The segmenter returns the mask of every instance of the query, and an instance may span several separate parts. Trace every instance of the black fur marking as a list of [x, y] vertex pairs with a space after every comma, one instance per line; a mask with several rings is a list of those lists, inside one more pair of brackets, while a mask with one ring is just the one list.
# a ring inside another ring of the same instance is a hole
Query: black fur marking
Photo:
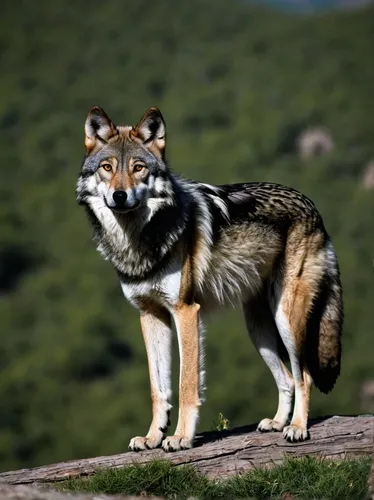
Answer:
[[101, 115], [97, 116], [96, 114], [96, 116], [92, 116], [90, 119], [90, 125], [95, 133], [95, 134], [99, 135], [97, 133], [100, 128], [102, 125], [103, 119]]
[[300, 278], [303, 272], [304, 264], [303, 262], [302, 265], [301, 265], [297, 275], [298, 278]]
[[81, 205], [87, 205], [87, 200], [91, 194], [89, 191], [84, 190], [84, 191], [77, 193], [77, 195], [76, 199], [78, 204]]
[[108, 141], [107, 141], [101, 136], [97, 133], [96, 134], [96, 138], [100, 140], [103, 144], [108, 144]]
[[143, 229], [141, 235], [142, 239], [145, 243], [155, 247], [157, 247], [164, 242], [166, 228], [175, 229], [184, 225], [184, 219], [182, 209], [182, 207], [176, 206], [168, 206], [163, 209], [155, 213], [151, 220]]
[[217, 244], [220, 238], [222, 228], [227, 227], [230, 223], [224, 216], [219, 208], [209, 196], [206, 200], [207, 203], [214, 222], [212, 226], [212, 236], [213, 244]]
[[149, 130], [151, 135], [150, 136], [144, 143], [145, 144], [146, 144], [153, 141], [159, 128], [162, 123], [162, 121], [160, 117], [152, 114], [147, 121], [148, 129]]
[[244, 184], [239, 184], [218, 186], [226, 195], [228, 208], [233, 220], [237, 220], [242, 222], [254, 220], [271, 226], [273, 230], [280, 234], [286, 234], [289, 228], [299, 221], [304, 224], [308, 232], [312, 232], [318, 229], [324, 230], [322, 219], [311, 200], [294, 189], [270, 183], [248, 183]]
[[148, 270], [144, 273], [128, 274], [126, 272], [122, 271], [115, 267], [119, 278], [122, 283], [129, 284], [138, 284], [145, 280], [151, 279], [159, 273], [167, 268], [169, 263], [174, 246], [172, 246], [167, 253]]

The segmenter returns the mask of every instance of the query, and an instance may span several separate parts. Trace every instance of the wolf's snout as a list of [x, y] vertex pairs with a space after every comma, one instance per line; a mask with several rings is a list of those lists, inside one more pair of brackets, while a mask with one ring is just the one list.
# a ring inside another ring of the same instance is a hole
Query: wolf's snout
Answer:
[[125, 191], [121, 190], [118, 190], [113, 193], [113, 199], [116, 204], [117, 207], [124, 207], [126, 203], [127, 197], [127, 195]]

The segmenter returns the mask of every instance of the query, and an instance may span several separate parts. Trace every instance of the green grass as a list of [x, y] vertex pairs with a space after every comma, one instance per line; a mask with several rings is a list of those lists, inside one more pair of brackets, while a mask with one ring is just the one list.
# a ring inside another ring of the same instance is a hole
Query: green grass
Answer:
[[273, 499], [297, 498], [310, 499], [352, 499], [357, 500], [365, 498], [370, 464], [370, 457], [353, 460], [346, 460], [338, 462], [307, 457], [299, 459], [286, 459], [283, 464], [270, 470], [256, 469], [244, 475], [217, 482], [212, 481], [197, 472], [193, 466], [174, 467], [167, 461], [156, 461], [144, 466], [134, 466], [118, 469], [109, 469], [103, 470], [88, 478], [67, 480], [55, 486], [60, 490], [70, 490], [81, 492], [133, 495], [154, 495], [169, 498], [225, 499], [229, 500], [238, 498]]

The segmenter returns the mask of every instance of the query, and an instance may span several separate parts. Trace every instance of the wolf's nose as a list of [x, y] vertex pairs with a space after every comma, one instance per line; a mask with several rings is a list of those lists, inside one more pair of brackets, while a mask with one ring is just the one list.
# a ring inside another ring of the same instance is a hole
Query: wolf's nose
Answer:
[[118, 190], [113, 193], [113, 199], [117, 206], [124, 206], [127, 199], [127, 195], [125, 191], [121, 190]]

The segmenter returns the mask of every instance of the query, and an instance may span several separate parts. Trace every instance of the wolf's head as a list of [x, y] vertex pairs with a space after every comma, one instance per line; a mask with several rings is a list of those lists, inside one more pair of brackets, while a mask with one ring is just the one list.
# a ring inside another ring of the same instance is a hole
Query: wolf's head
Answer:
[[125, 213], [146, 206], [152, 210], [160, 205], [167, 204], [172, 194], [172, 186], [164, 159], [166, 139], [165, 134], [165, 123], [160, 111], [156, 108], [151, 108], [135, 127], [129, 126], [116, 126], [102, 109], [98, 107], [92, 107], [85, 124], [85, 140], [86, 154], [78, 181], [76, 193], [78, 202], [82, 204], [88, 204], [99, 201], [114, 212]]

